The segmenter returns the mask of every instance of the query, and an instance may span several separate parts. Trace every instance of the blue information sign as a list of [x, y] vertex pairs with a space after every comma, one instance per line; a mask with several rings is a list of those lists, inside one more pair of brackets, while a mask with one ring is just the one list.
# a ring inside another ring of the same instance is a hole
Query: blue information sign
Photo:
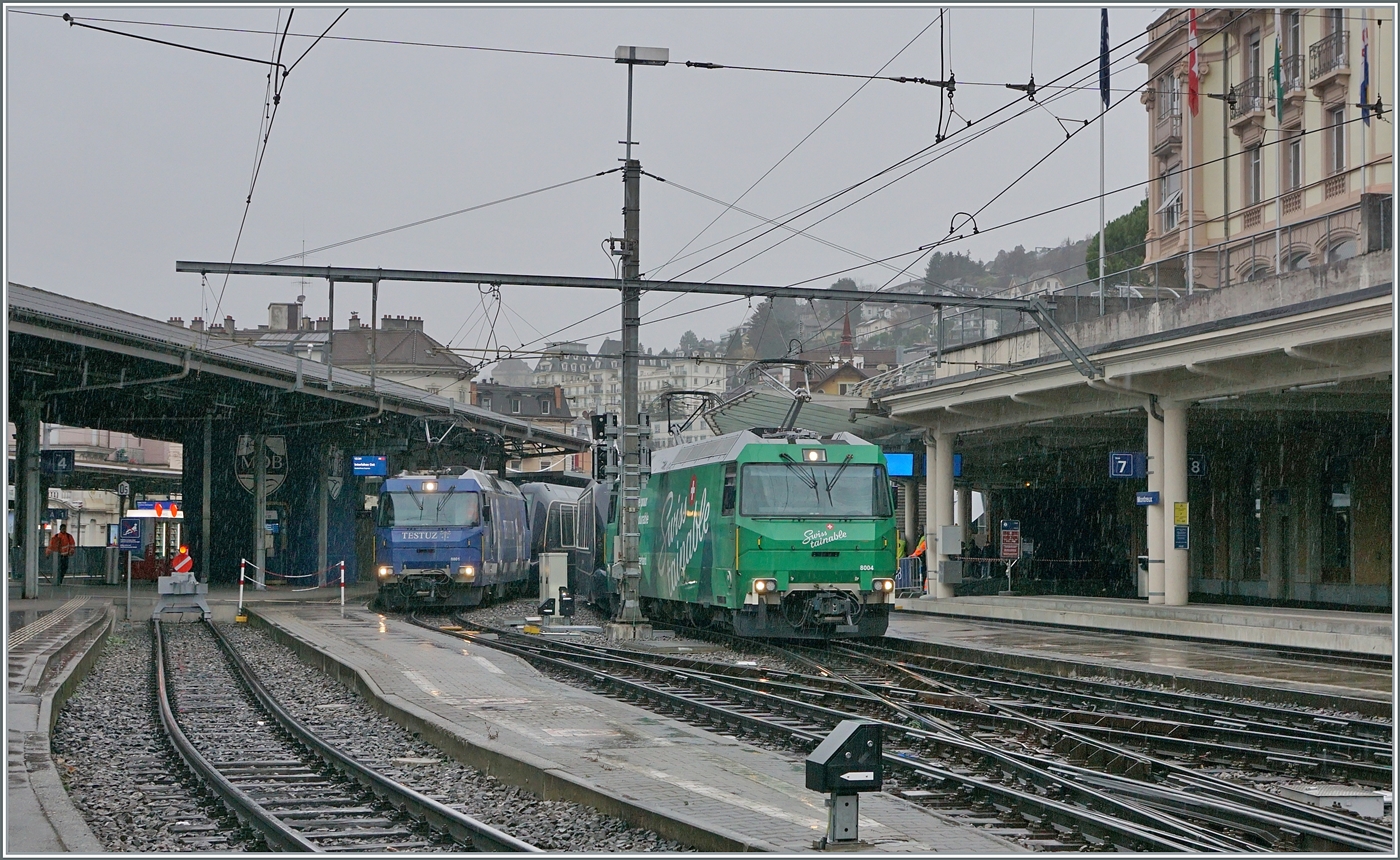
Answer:
[[953, 475], [955, 478], [962, 477], [962, 469], [963, 465], [962, 454], [958, 453], [954, 453], [953, 458]]
[[40, 451], [40, 466], [41, 472], [55, 475], [72, 473], [74, 467], [75, 449], [51, 449]]
[[1202, 454], [1189, 454], [1187, 458], [1187, 471], [1188, 477], [1206, 477], [1208, 473], [1208, 463], [1206, 455]]
[[1157, 491], [1140, 491], [1136, 493], [1136, 504], [1139, 506], [1147, 506], [1160, 504], [1160, 493]]
[[1174, 526], [1174, 532], [1173, 549], [1185, 550], [1189, 549], [1189, 526]]
[[138, 551], [142, 550], [141, 519], [137, 518], [121, 518], [117, 544], [117, 548], [122, 551]]
[[387, 457], [383, 455], [357, 455], [352, 457], [352, 474], [356, 476], [387, 476]]
[[1146, 457], [1145, 453], [1129, 452], [1111, 452], [1109, 462], [1109, 473], [1111, 478], [1142, 478], [1146, 476]]

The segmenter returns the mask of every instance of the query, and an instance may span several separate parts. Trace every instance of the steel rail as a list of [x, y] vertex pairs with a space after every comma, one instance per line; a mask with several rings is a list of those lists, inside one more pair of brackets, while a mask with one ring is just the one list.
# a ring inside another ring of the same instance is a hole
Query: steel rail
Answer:
[[[1303, 845], [1304, 850], [1317, 851], [1352, 850], [1377, 850], [1376, 837], [1387, 832], [1361, 821], [1327, 810], [1296, 802], [1211, 776], [1200, 774], [1186, 767], [1088, 736], [1079, 731], [1026, 715], [1003, 702], [994, 702], [989, 706], [1045, 731], [1055, 732], [1063, 737], [1121, 758], [1139, 763], [1147, 774], [1162, 772], [1168, 777], [1191, 783], [1200, 789], [1209, 790], [1221, 801], [1229, 800], [1232, 805], [1226, 807], [1238, 827], [1252, 826], [1251, 818], [1281, 829], [1286, 826], [1323, 843]], [[860, 660], [869, 660], [900, 673], [917, 677], [913, 671], [884, 659], [862, 654], [856, 650], [837, 645], [832, 648]], [[1212, 808], [1219, 812], [1222, 807], [1217, 805]]]
[[[1363, 822], [1264, 793], [1238, 787], [1225, 781], [1198, 775], [1188, 769], [1078, 735], [1072, 730], [1021, 715], [1001, 703], [990, 703], [987, 707], [1001, 710], [1026, 724], [1062, 735], [1089, 746], [1095, 746], [1123, 759], [1135, 762], [1150, 772], [1153, 766], [1212, 787], [1220, 797], [1244, 798], [1249, 804], [1231, 803], [1232, 828], [1254, 832], [1284, 831], [1285, 836], [1295, 830], [1314, 841], [1308, 847], [1313, 850], [1377, 850], [1379, 838], [1385, 838], [1385, 832]], [[791, 661], [795, 660], [816, 669], [824, 675], [840, 677], [842, 673], [789, 649], [742, 640], [742, 645], [772, 652]], [[846, 684], [907, 716], [910, 711], [882, 696], [870, 693], [870, 688], [887, 686], [851, 680]], [[963, 738], [965, 742], [987, 755], [1002, 756], [1000, 751], [986, 748], [984, 744]], [[1017, 756], [1025, 766], [1046, 767], [1047, 763], [1037, 757]], [[730, 640], [728, 635], [705, 631], [708, 638]], [[908, 727], [891, 722], [891, 729], [911, 733]], [[1194, 803], [1196, 799], [1185, 793], [1186, 806]], [[1265, 819], [1266, 830], [1257, 824], [1260, 818]], [[911, 670], [893, 667], [912, 676]], [[1182, 822], [1189, 832], [1195, 832], [1193, 827]], [[1245, 843], [1234, 850], [1252, 848]], [[839, 651], [846, 646], [832, 645]], [[864, 655], [855, 654], [856, 658], [865, 659]]]
[[[793, 714], [801, 712], [818, 716], [825, 731], [852, 713], [746, 689], [672, 668], [664, 668], [606, 654], [586, 653], [591, 646], [546, 642], [511, 631], [484, 629], [497, 640], [466, 630], [449, 630], [413, 617], [419, 626], [519, 656], [623, 691], [624, 695], [655, 700], [664, 707], [702, 712], [711, 723], [727, 726], [747, 725], [758, 732], [811, 747], [820, 742], [824, 735], [698, 700], [544, 653], [549, 649], [574, 650], [573, 658], [623, 666], [661, 678], [704, 682], [726, 697], [748, 697], [765, 701], [767, 710]], [[1104, 793], [1073, 781], [1054, 779], [1059, 790], [1075, 797], [1082, 806], [959, 773], [904, 754], [886, 752], [883, 759], [892, 767], [908, 770], [924, 778], [963, 784], [999, 798], [1004, 804], [1032, 807], [1046, 820], [1137, 850], [1200, 852], [1239, 850], [1239, 846], [1212, 835], [1208, 840], [1184, 822], [1170, 822], [1179, 833], [1165, 833], [1159, 828], [1167, 818], [1155, 812], [1149, 815]], [[951, 744], [968, 753], [998, 758], [1000, 764], [1020, 772], [1028, 766], [1013, 758], [964, 741], [881, 720], [887, 728], [939, 743]], [[1110, 807], [1123, 814], [1120, 818], [1087, 807], [1091, 804]]]
[[[1104, 682], [1055, 675], [1023, 669], [983, 665], [956, 658], [938, 656], [919, 649], [920, 643], [906, 643], [916, 647], [892, 647], [906, 642], [885, 637], [881, 644], [847, 643], [843, 646], [864, 653], [909, 661], [921, 671], [952, 675], [970, 684], [1007, 685], [1017, 688], [1030, 688], [1061, 695], [1078, 695], [1088, 699], [1100, 698], [1171, 713], [1194, 712], [1206, 717], [1241, 719], [1248, 715], [1260, 724], [1291, 727], [1294, 732], [1314, 732], [1314, 736], [1324, 738], [1329, 736], [1297, 726], [1299, 714], [1296, 708], [1248, 702], [1229, 702], [1203, 695], [1166, 690], [1142, 691]], [[1370, 719], [1313, 717], [1314, 721], [1325, 720], [1327, 724], [1367, 736], [1354, 737], [1359, 742], [1374, 742], [1389, 750], [1393, 731], [1393, 724]], [[1347, 709], [1349, 700], [1338, 698], [1333, 706], [1339, 709]], [[1156, 701], [1144, 703], [1141, 698], [1150, 698]], [[1093, 692], [1080, 692], [1066, 687]]]
[[318, 736], [285, 710], [262, 683], [253, 670], [217, 627], [210, 623], [209, 627], [224, 652], [233, 662], [243, 683], [259, 702], [289, 733], [338, 770], [371, 790], [378, 796], [412, 816], [450, 834], [460, 842], [469, 842], [479, 850], [498, 853], [511, 852], [537, 853], [543, 850], [445, 805], [380, 773], [352, 758]]
[[229, 780], [195, 748], [182, 731], [175, 717], [169, 700], [165, 666], [165, 652], [160, 622], [153, 619], [154, 664], [156, 675], [157, 699], [163, 725], [177, 751], [194, 773], [219, 796], [224, 803], [238, 818], [261, 834], [272, 849], [285, 851], [307, 853], [324, 853], [325, 849], [310, 841], [275, 817]]

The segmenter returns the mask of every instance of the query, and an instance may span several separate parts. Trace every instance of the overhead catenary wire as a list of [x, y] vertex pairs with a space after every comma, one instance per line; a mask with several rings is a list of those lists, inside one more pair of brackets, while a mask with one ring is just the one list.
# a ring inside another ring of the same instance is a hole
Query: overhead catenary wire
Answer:
[[[938, 143], [923, 148], [866, 178], [828, 195], [798, 212], [787, 223], [808, 213], [926, 154]], [[715, 256], [702, 262], [671, 278], [673, 280], [683, 277], [691, 272], [764, 236], [779, 228], [775, 226]], [[969, 120], [963, 128], [952, 131], [945, 141], [1009, 109], [1022, 100], [1016, 99], [974, 120]], [[1099, 59], [1097, 55], [1092, 59], [1087, 61], [1053, 79], [1052, 83], [1061, 81]], [[1148, 31], [1142, 31], [1113, 47], [1110, 51], [1116, 51], [1149, 35]]]

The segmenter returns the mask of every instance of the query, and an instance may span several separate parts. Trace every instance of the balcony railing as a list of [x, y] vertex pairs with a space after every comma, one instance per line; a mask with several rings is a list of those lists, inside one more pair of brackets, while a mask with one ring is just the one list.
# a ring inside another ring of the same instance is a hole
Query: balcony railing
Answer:
[[1333, 71], [1348, 68], [1348, 33], [1344, 29], [1323, 38], [1309, 48], [1310, 81], [1315, 81]]
[[[1282, 58], [1280, 65], [1284, 87], [1285, 97], [1290, 94], [1301, 92], [1304, 88], [1303, 71], [1303, 59], [1301, 55], [1294, 55]], [[1274, 68], [1270, 67], [1268, 77], [1270, 97], [1273, 98], [1277, 90], [1277, 75]]]
[[1257, 75], [1246, 79], [1235, 87], [1236, 101], [1231, 110], [1231, 119], [1234, 120], [1252, 113], [1262, 111], [1264, 107], [1263, 80], [1261, 76]]

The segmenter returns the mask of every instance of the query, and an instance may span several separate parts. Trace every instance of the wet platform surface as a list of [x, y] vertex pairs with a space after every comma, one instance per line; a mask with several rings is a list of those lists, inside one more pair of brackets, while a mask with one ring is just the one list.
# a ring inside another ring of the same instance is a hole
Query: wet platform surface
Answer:
[[49, 731], [53, 713], [53, 697], [78, 654], [74, 649], [90, 647], [95, 626], [106, 622], [107, 602], [79, 596], [69, 600], [34, 601], [32, 605], [8, 612], [6, 638], [7, 677], [6, 698], [6, 827], [4, 841], [5, 854], [64, 853], [90, 854], [104, 850], [70, 801], [53, 764], [49, 748]]
[[[470, 744], [495, 751], [550, 773], [561, 773], [604, 794], [739, 840], [755, 849], [787, 853], [808, 852], [826, 830], [825, 796], [805, 789], [803, 759], [761, 749], [727, 735], [711, 732], [622, 702], [550, 680], [527, 663], [512, 656], [364, 610], [347, 610], [344, 619], [334, 607], [267, 603], [252, 607], [258, 617], [291, 635], [320, 648], [371, 679], [384, 698], [399, 703]], [[887, 794], [866, 794], [861, 799], [861, 836], [872, 852], [889, 853], [1007, 854], [1025, 850], [999, 837], [956, 824], [931, 811]]]
[[1393, 668], [1378, 661], [1293, 652], [1265, 647], [1216, 642], [1186, 641], [1114, 631], [1087, 630], [903, 612], [895, 612], [891, 618], [888, 636], [1003, 652], [1030, 654], [1046, 659], [1067, 660], [1164, 673], [1178, 676], [1227, 677], [1249, 685], [1328, 691], [1365, 698], [1390, 698], [1393, 690]]
[[1240, 645], [1306, 650], [1389, 659], [1394, 653], [1394, 622], [1391, 614], [1201, 603], [1178, 606], [1148, 603], [1144, 600], [1056, 596], [971, 596], [941, 599], [922, 597], [896, 600], [896, 610], [940, 616], [1119, 632], [1151, 636], [1206, 640]]

